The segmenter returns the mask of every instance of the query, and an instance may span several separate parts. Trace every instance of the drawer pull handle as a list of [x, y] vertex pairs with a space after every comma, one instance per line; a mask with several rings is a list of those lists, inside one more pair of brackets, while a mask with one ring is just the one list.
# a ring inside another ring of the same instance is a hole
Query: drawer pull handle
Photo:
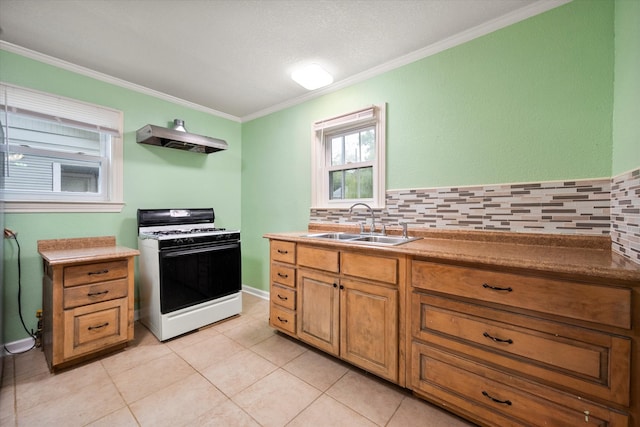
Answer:
[[277, 297], [281, 300], [285, 301], [288, 300], [288, 297], [284, 297], [279, 294], [277, 294]]
[[503, 339], [491, 336], [489, 333], [485, 332], [484, 331], [483, 336], [490, 339], [494, 341], [494, 342], [503, 343], [513, 344], [513, 340], [511, 339]]
[[288, 278], [288, 274], [284, 274], [279, 272], [277, 273], [279, 277], [287, 279], [285, 278]]
[[288, 252], [289, 251], [285, 250], [278, 249], [277, 252], [281, 254], [288, 254]]
[[498, 291], [504, 291], [511, 292], [514, 290], [510, 287], [504, 288], [500, 287], [492, 286], [485, 283], [481, 286], [486, 289], [490, 289]]
[[103, 295], [107, 294], [110, 291], [108, 290], [104, 290], [104, 291], [89, 293], [86, 295], [89, 297], [91, 297]]
[[288, 323], [288, 320], [280, 317], [281, 316], [277, 316], [277, 318], [280, 322], [284, 323]]
[[500, 400], [493, 397], [489, 395], [486, 391], [482, 391], [482, 393], [484, 396], [497, 403], [509, 405], [509, 406], [513, 404], [512, 403], [510, 400]]
[[97, 326], [89, 326], [87, 329], [89, 330], [100, 329], [105, 327], [109, 325], [109, 322], [106, 322], [102, 324]]
[[97, 275], [106, 274], [110, 271], [108, 269], [104, 269], [102, 270], [101, 270], [93, 272], [88, 272], [88, 275]]

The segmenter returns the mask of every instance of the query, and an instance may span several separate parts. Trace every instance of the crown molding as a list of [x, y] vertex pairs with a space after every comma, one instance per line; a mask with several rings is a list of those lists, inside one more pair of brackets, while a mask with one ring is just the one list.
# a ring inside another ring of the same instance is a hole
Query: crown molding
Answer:
[[139, 85], [99, 72], [50, 56], [4, 41], [0, 40], [0, 50], [4, 50], [13, 53], [53, 66], [107, 83], [157, 98], [179, 105], [216, 116], [238, 122], [242, 120], [238, 117], [222, 112], [194, 103]]

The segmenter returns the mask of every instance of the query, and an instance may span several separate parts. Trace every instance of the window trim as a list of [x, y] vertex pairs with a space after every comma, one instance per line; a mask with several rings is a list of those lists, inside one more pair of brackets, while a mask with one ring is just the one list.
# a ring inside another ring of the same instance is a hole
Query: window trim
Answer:
[[[111, 150], [111, 161], [107, 163], [108, 176], [107, 180], [108, 192], [103, 200], [57, 200], [6, 200], [6, 194], [0, 188], [0, 195], [3, 200], [4, 213], [34, 213], [57, 212], [121, 212], [124, 206], [123, 175], [124, 171], [123, 164], [123, 112], [107, 107], [28, 88], [5, 83], [0, 81], [0, 87], [16, 92], [22, 92], [30, 96], [41, 97], [36, 104], [44, 109], [44, 114], [51, 114], [55, 109], [55, 105], [47, 101], [55, 100], [60, 103], [62, 113], [64, 117], [59, 118], [64, 121], [73, 122], [73, 117], [70, 117], [69, 108], [87, 107], [86, 114], [93, 119], [101, 110], [110, 115], [109, 125], [105, 126], [104, 122], [96, 123], [95, 128], [99, 130], [106, 131], [112, 135]], [[23, 100], [20, 100], [20, 104], [17, 108], [24, 108]], [[12, 106], [11, 99], [8, 104]]]
[[[314, 122], [311, 127], [312, 137], [311, 163], [312, 167], [311, 185], [312, 189], [312, 209], [343, 209], [348, 208], [355, 203], [361, 202], [369, 204], [373, 208], [385, 208], [386, 204], [385, 196], [386, 192], [385, 180], [386, 174], [385, 166], [386, 142], [386, 104], [382, 103], [355, 110], [348, 113]], [[370, 123], [375, 126], [376, 135], [375, 152], [375, 159], [373, 163], [373, 198], [330, 200], [329, 195], [329, 182], [328, 173], [331, 167], [327, 162], [329, 150], [325, 141], [325, 135], [334, 132], [360, 128]]]

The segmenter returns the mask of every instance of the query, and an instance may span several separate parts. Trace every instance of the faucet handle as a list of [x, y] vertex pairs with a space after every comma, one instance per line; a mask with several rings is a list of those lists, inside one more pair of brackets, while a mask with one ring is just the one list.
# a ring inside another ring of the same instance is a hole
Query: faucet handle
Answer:
[[381, 227], [381, 233], [382, 235], [386, 235], [386, 224], [383, 223]]
[[408, 223], [404, 222], [402, 224], [401, 222], [402, 230], [402, 237], [404, 238], [408, 238], [407, 229], [407, 224]]
[[364, 223], [359, 223], [360, 230], [360, 234], [364, 234]]

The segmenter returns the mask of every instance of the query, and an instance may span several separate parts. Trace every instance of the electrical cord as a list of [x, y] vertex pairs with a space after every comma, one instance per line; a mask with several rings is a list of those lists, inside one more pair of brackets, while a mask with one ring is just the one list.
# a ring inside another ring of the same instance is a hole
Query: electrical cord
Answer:
[[10, 354], [20, 354], [25, 353], [31, 350], [36, 347], [37, 338], [33, 332], [29, 330], [25, 324], [22, 312], [21, 295], [21, 250], [19, 242], [17, 236], [14, 232], [10, 230], [5, 228], [4, 233], [5, 238], [15, 240], [18, 250], [18, 309], [19, 315], [22, 325], [24, 329], [27, 333], [33, 340], [33, 344], [29, 349], [19, 352], [11, 352], [4, 344], [3, 346], [5, 351]]

